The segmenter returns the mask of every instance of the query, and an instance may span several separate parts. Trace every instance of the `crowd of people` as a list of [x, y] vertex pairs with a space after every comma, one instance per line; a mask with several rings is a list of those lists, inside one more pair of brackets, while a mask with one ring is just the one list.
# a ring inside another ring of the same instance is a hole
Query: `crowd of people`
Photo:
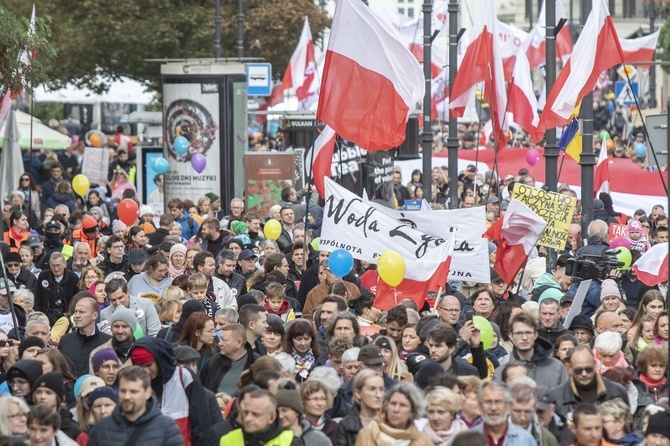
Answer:
[[[3, 204], [2, 277], [0, 281], [0, 431], [2, 444], [63, 445], [359, 445], [544, 445], [670, 445], [668, 358], [670, 320], [666, 306], [667, 283], [648, 288], [629, 270], [592, 281], [580, 314], [565, 325], [577, 285], [566, 269], [569, 259], [583, 254], [604, 255], [609, 223], [626, 223], [632, 256], [639, 259], [653, 244], [667, 242], [668, 228], [664, 206], [638, 211], [630, 218], [615, 211], [609, 194], [595, 200], [595, 219], [588, 226], [588, 234], [581, 235], [581, 209], [577, 206], [565, 251], [554, 257], [542, 247], [534, 248], [524, 270], [513, 284], [506, 284], [493, 267], [497, 246], [489, 242], [490, 283], [447, 282], [441, 295], [431, 292], [422, 308], [409, 298], [385, 312], [375, 306], [376, 266], [358, 258], [351, 272], [339, 278], [329, 268], [328, 253], [312, 242], [320, 235], [323, 212], [317, 196], [287, 186], [266, 216], [244, 211], [244, 200], [208, 193], [194, 201], [171, 198], [160, 216], [136, 197], [131, 147], [116, 148], [107, 185], [94, 185], [83, 198], [74, 195], [70, 181], [80, 168], [74, 146], [51, 162], [39, 164], [41, 182], [28, 172]], [[458, 207], [485, 206], [489, 224], [503, 216], [515, 182], [539, 186], [527, 171], [499, 178], [470, 166], [459, 175]], [[421, 172], [412, 172], [409, 179], [396, 169], [393, 181], [398, 206], [421, 190]], [[434, 168], [432, 205], [448, 206], [448, 171]], [[139, 201], [138, 219], [128, 226], [118, 219], [115, 207], [121, 197]], [[488, 319], [495, 334], [487, 346], [473, 317]], [[265, 238], [263, 227], [270, 218], [282, 223], [277, 239]], [[577, 197], [568, 185], [558, 191]]]

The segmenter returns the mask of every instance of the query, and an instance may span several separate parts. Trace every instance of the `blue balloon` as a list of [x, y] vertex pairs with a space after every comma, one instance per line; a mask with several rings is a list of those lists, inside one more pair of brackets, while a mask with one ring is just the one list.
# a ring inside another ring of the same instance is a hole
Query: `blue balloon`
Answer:
[[173, 146], [175, 150], [178, 154], [182, 156], [186, 154], [188, 150], [189, 146], [189, 142], [188, 141], [185, 137], [182, 136], [178, 136], [174, 141]]
[[152, 160], [151, 165], [152, 169], [158, 174], [163, 174], [168, 171], [169, 167], [169, 163], [165, 158], [161, 157]]
[[343, 277], [347, 275], [351, 270], [353, 268], [354, 262], [352, 255], [347, 251], [343, 249], [337, 249], [330, 254], [328, 261], [328, 266], [330, 270], [335, 276], [339, 277]]
[[643, 158], [647, 155], [646, 154], [647, 149], [643, 142], [637, 142], [635, 146], [635, 151], [638, 157]]

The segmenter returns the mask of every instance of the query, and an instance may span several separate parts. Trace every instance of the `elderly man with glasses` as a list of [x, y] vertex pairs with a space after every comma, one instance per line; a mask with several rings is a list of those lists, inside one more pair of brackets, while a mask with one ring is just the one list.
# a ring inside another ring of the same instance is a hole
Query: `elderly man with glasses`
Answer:
[[598, 404], [616, 398], [620, 398], [628, 404], [628, 397], [626, 389], [622, 386], [603, 377], [596, 373], [595, 359], [589, 345], [581, 345], [569, 351], [566, 360], [570, 375], [570, 380], [553, 390], [552, 395], [556, 402], [556, 413], [564, 417], [575, 410], [580, 404]]

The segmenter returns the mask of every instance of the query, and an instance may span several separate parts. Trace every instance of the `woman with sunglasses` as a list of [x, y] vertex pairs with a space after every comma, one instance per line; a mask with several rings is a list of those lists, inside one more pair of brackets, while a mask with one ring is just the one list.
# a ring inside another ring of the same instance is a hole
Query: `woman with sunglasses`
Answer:
[[117, 204], [123, 199], [123, 195], [124, 191], [129, 189], [135, 192], [135, 195], [137, 195], [137, 191], [135, 186], [129, 181], [129, 177], [127, 172], [123, 169], [119, 169], [115, 171], [111, 185], [112, 193], [112, 198]]
[[41, 199], [40, 193], [37, 189], [35, 184], [32, 178], [28, 174], [24, 173], [19, 180], [18, 190], [23, 192], [25, 198], [24, 205], [27, 209], [28, 205], [28, 201], [30, 201], [30, 207], [35, 214], [38, 219], [40, 218], [40, 205]]
[[4, 382], [6, 378], [6, 374], [9, 370], [14, 364], [17, 360], [17, 353], [16, 349], [13, 349], [14, 341], [10, 340], [4, 332], [0, 330], [0, 376]]
[[30, 290], [35, 290], [37, 287], [37, 278], [30, 272], [22, 267], [21, 255], [17, 252], [10, 252], [5, 256], [4, 261], [9, 280], [13, 282], [17, 290], [23, 288]]

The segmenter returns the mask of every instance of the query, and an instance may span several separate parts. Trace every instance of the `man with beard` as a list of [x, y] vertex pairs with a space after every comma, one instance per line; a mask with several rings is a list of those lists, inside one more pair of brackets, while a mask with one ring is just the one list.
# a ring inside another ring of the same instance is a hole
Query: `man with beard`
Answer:
[[[453, 376], [480, 376], [478, 368], [469, 364], [463, 359], [454, 355], [457, 343], [457, 335], [452, 326], [444, 323], [440, 323], [430, 330], [426, 339], [430, 354], [431, 359], [435, 362], [441, 365], [443, 370]], [[481, 335], [480, 330], [472, 329], [472, 322], [468, 320], [468, 325], [466, 325], [471, 332], [469, 338], [471, 351], [473, 359], [473, 364], [485, 361], [483, 347], [481, 344]]]
[[257, 247], [260, 247], [261, 242], [265, 239], [261, 229], [261, 219], [259, 215], [255, 212], [249, 212], [245, 217], [245, 222], [248, 228], [248, 235], [252, 244]]
[[237, 264], [237, 257], [233, 251], [227, 249], [221, 251], [218, 256], [217, 259], [218, 266], [216, 272], [215, 277], [223, 281], [230, 288], [233, 295], [236, 298], [246, 293], [247, 289], [246, 284], [246, 279], [234, 270]]
[[479, 406], [483, 419], [483, 423], [475, 427], [473, 430], [484, 434], [487, 438], [489, 444], [500, 445], [529, 446], [533, 446], [537, 445], [532, 435], [525, 430], [513, 424], [508, 418], [511, 406], [512, 398], [508, 388], [502, 383], [495, 381], [484, 381], [481, 386], [478, 397]]
[[229, 231], [221, 229], [219, 221], [212, 218], [208, 218], [203, 221], [201, 230], [202, 240], [202, 247], [204, 251], [209, 251], [215, 258], [224, 247], [225, 243], [232, 237]]
[[130, 355], [130, 351], [135, 341], [134, 332], [137, 326], [137, 319], [134, 311], [121, 306], [119, 306], [114, 312], [109, 319], [112, 338], [91, 352], [89, 362], [89, 369], [91, 374], [95, 375], [93, 362], [93, 358], [97, 352], [103, 349], [112, 349], [117, 356], [121, 366], [123, 367], [132, 365]]
[[90, 247], [87, 243], [83, 242], [74, 242], [74, 253], [67, 263], [67, 270], [73, 272], [80, 279], [84, 268], [90, 264], [89, 260], [90, 252], [91, 252]]
[[184, 444], [184, 440], [175, 422], [169, 417], [162, 415], [157, 400], [152, 395], [151, 380], [148, 372], [140, 366], [132, 366], [119, 371], [119, 403], [115, 408], [111, 416], [105, 417], [96, 423], [89, 436], [88, 444], [93, 446], [100, 445], [121, 445], [130, 444], [179, 446]]

